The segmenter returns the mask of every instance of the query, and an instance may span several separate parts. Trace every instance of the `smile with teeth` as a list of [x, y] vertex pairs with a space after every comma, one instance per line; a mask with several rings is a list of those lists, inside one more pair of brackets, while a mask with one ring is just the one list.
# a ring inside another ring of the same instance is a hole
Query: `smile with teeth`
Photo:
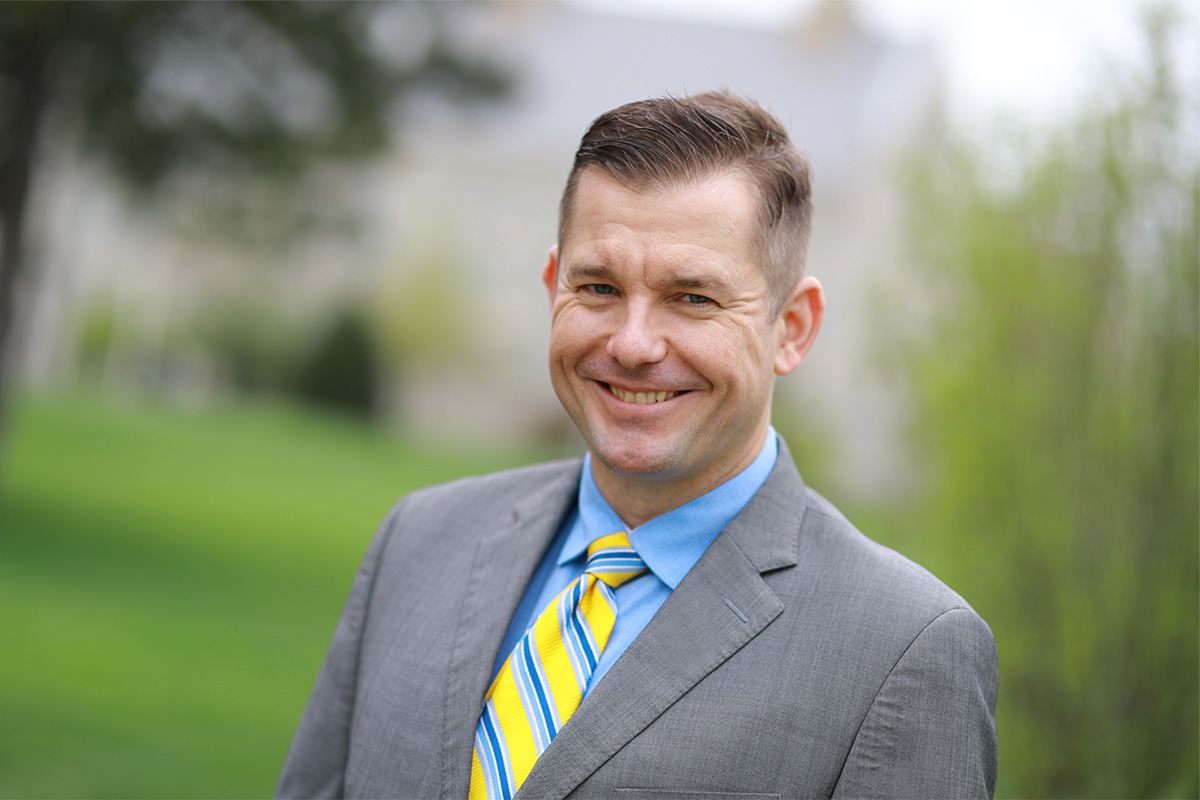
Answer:
[[627, 402], [642, 404], [651, 404], [665, 401], [676, 396], [679, 392], [669, 391], [647, 392], [630, 392], [609, 384], [605, 384], [611, 393], [615, 396]]

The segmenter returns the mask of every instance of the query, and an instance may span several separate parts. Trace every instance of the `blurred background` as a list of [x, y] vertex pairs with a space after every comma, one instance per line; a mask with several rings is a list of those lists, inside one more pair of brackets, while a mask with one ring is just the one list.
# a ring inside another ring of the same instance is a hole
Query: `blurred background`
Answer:
[[544, 369], [549, 308], [537, 277], [555, 233], [557, 201], [579, 137], [596, 114], [635, 98], [727, 87], [773, 109], [814, 164], [816, 213], [810, 267], [828, 290], [828, 319], [809, 361], [778, 386], [774, 416], [808, 482], [835, 501], [867, 534], [926, 565], [966, 597], [993, 627], [1001, 656], [999, 797], [1196, 797], [1200, 790], [1200, 322], [1200, 98], [1200, 19], [1196, 3], [947, 0], [523, 1], [481, 3], [8, 2], [0, 5], [0, 625], [0, 797], [257, 797], [269, 795], [363, 549], [391, 503], [412, 487], [582, 451]]

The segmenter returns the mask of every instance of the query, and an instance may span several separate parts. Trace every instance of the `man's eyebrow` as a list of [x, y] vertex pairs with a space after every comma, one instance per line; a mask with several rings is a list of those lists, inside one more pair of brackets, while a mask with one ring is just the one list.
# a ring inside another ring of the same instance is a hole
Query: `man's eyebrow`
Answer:
[[[732, 292], [734, 287], [729, 281], [719, 276], [699, 274], [680, 273], [667, 275], [661, 282], [662, 286], [679, 290], [702, 292]], [[616, 279], [613, 271], [609, 266], [599, 265], [577, 264], [567, 268], [565, 276], [568, 282], [574, 283], [596, 281], [612, 282]]]
[[664, 283], [672, 287], [683, 289], [690, 289], [704, 291], [728, 291], [733, 288], [728, 281], [720, 277], [703, 275], [684, 275], [670, 276]]
[[605, 266], [587, 265], [572, 265], [567, 269], [566, 274], [567, 279], [572, 282], [590, 280], [612, 280], [612, 273], [611, 269]]

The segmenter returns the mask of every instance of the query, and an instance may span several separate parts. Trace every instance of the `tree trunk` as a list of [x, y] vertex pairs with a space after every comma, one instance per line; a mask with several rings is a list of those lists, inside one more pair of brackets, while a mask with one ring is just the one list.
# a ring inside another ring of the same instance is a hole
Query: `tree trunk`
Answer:
[[13, 324], [15, 296], [22, 267], [24, 227], [37, 134], [46, 98], [46, 70], [48, 53], [38, 42], [34, 42], [8, 55], [18, 67], [10, 73], [17, 77], [8, 142], [0, 162], [0, 228], [2, 232], [2, 248], [0, 252], [0, 464], [4, 453], [6, 412], [12, 389], [16, 357], [13, 351]]

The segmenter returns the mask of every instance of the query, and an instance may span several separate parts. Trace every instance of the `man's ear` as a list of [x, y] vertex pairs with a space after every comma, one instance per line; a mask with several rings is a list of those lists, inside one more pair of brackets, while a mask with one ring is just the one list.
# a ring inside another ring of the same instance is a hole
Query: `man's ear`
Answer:
[[547, 290], [552, 308], [556, 292], [558, 267], [558, 248], [556, 244], [550, 248], [547, 261], [542, 273], [542, 281]]
[[800, 365], [815, 341], [822, 322], [825, 304], [823, 289], [815, 277], [807, 276], [796, 284], [780, 312], [779, 324], [783, 324], [783, 331], [775, 356], [775, 373], [780, 376], [788, 374]]

